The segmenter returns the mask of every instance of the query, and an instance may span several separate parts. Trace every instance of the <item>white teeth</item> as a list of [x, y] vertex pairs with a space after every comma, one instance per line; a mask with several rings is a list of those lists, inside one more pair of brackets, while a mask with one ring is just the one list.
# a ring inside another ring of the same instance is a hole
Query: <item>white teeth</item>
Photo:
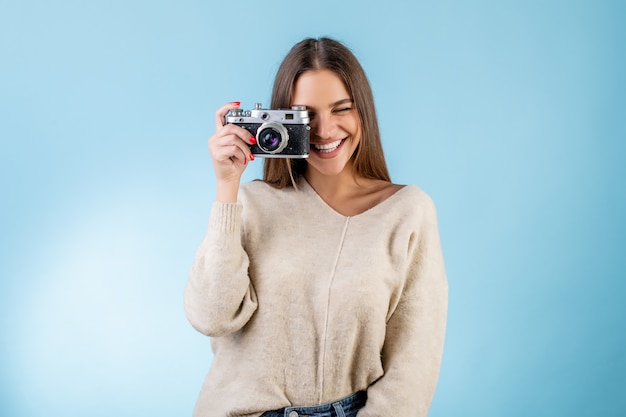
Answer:
[[343, 141], [341, 140], [337, 140], [337, 141], [329, 143], [323, 144], [313, 144], [316, 149], [321, 152], [328, 153], [333, 151], [337, 149], [341, 143]]

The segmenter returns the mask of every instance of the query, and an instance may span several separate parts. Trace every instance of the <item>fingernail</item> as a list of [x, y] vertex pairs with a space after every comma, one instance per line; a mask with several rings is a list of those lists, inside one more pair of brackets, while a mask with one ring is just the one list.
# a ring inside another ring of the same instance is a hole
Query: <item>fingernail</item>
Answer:
[[241, 103], [238, 101], [234, 101], [233, 103], [232, 101], [232, 105], [236, 106], [240, 106]]
[[253, 161], [255, 159], [253, 154], [250, 154], [250, 160]]
[[253, 145], [257, 143], [256, 139], [255, 138], [251, 136], [250, 139], [250, 143]]

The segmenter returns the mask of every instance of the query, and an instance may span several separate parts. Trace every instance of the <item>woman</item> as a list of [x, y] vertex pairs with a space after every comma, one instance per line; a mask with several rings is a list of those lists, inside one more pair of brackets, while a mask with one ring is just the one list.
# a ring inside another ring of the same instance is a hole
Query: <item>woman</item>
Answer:
[[244, 128], [224, 122], [227, 112], [240, 106], [231, 102], [216, 111], [216, 133], [208, 140], [217, 183], [217, 197], [211, 211], [208, 232], [198, 251], [185, 291], [185, 305], [188, 318], [197, 330], [212, 337], [214, 360], [196, 405], [194, 416], [344, 416], [353, 417], [426, 416], [435, 390], [443, 350], [447, 305], [447, 284], [438, 233], [435, 209], [431, 199], [416, 186], [399, 186], [390, 181], [383, 155], [371, 89], [360, 64], [347, 48], [333, 39], [307, 39], [294, 46], [278, 69], [270, 107], [306, 106], [311, 119], [311, 147], [308, 159], [265, 159], [264, 180], [240, 185], [241, 174], [253, 157], [249, 147], [256, 142]]

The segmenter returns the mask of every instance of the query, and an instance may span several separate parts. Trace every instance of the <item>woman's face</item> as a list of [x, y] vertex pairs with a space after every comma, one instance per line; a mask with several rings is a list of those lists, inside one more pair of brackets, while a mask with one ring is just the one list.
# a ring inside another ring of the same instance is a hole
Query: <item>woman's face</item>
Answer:
[[295, 84], [292, 105], [306, 106], [310, 116], [311, 134], [311, 151], [307, 160], [309, 168], [315, 170], [324, 175], [332, 176], [341, 173], [345, 168], [352, 169], [351, 158], [361, 138], [361, 125], [356, 108], [342, 80], [330, 70], [309, 70], [301, 74]]

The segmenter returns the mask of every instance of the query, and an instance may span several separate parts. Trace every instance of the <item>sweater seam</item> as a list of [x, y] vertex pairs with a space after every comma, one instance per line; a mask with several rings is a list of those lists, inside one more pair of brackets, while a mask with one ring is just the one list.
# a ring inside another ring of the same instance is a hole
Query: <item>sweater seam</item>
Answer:
[[329, 321], [329, 314], [332, 289], [339, 261], [344, 245], [350, 218], [351, 217], [346, 217], [338, 248], [331, 272], [327, 295], [327, 303], [325, 311], [324, 330], [322, 337], [321, 368], [320, 373], [319, 392], [318, 403], [322, 404], [325, 389], [324, 384], [326, 364], [327, 340]]

